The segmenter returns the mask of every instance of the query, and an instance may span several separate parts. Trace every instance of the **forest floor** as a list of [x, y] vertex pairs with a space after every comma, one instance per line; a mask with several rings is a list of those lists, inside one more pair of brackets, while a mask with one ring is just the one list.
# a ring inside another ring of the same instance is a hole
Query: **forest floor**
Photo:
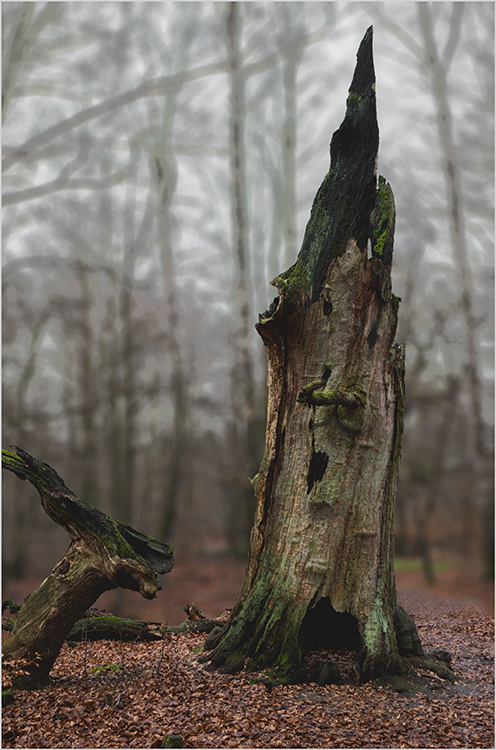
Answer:
[[[184, 748], [349, 748], [353, 747], [494, 748], [494, 622], [490, 587], [473, 585], [464, 590], [465, 575], [444, 577], [446, 586], [440, 594], [441, 575], [435, 587], [428, 592], [414, 571], [397, 574], [398, 601], [414, 618], [425, 650], [444, 649], [451, 653], [457, 681], [452, 685], [427, 672], [401, 685], [375, 684], [356, 685], [344, 667], [343, 684], [320, 686], [315, 683], [268, 687], [255, 681], [256, 675], [224, 675], [207, 671], [198, 661], [205, 635], [168, 635], [164, 640], [150, 643], [98, 641], [64, 646], [45, 689], [15, 692], [15, 701], [3, 709], [3, 747], [56, 748], [146, 748], [161, 747], [164, 734], [180, 734]], [[244, 565], [225, 561], [199, 561], [177, 565], [177, 586], [165, 582], [162, 609], [135, 596], [137, 611], [124, 613], [173, 625], [184, 619], [182, 606], [193, 601], [211, 618], [233, 604], [242, 578]], [[340, 666], [355, 655], [345, 652], [333, 654]]]

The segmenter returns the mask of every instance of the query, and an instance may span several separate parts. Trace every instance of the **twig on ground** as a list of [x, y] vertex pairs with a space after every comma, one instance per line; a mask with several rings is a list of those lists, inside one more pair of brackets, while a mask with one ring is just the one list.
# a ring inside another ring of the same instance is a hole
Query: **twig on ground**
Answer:
[[83, 627], [83, 635], [85, 644], [84, 661], [84, 676], [86, 677], [88, 676], [87, 665], [87, 661], [88, 639], [88, 632], [87, 621], [85, 620]]
[[157, 663], [157, 678], [158, 676], [159, 678], [161, 665], [164, 657], [166, 639], [164, 638], [162, 644], [161, 654], [159, 659]]

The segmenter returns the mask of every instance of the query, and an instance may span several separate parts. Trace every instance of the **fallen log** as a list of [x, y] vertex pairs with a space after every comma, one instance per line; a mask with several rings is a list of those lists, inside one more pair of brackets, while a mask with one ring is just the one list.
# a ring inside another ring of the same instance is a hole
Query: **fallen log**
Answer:
[[161, 630], [161, 624], [137, 619], [111, 616], [88, 617], [80, 619], [72, 628], [67, 638], [68, 641], [101, 640], [135, 640], [150, 641], [157, 640], [163, 637]]
[[138, 639], [148, 641], [157, 640], [168, 634], [179, 634], [191, 632], [196, 633], [210, 633], [214, 628], [223, 626], [225, 619], [211, 619], [205, 616], [196, 605], [190, 604], [183, 608], [188, 618], [177, 626], [165, 626], [160, 623], [128, 618], [117, 617], [108, 612], [104, 614], [91, 612], [89, 616], [78, 621], [72, 629], [67, 640], [72, 641], [110, 639], [134, 640]]
[[[78, 642], [86, 640], [137, 640], [152, 641], [162, 638], [165, 634], [202, 633], [210, 633], [216, 628], [221, 628], [225, 622], [227, 618], [224, 614], [215, 619], [207, 618], [196, 605], [192, 604], [183, 608], [187, 615], [187, 619], [177, 626], [165, 626], [160, 623], [131, 618], [118, 617], [107, 611], [91, 608], [84, 617], [78, 620], [72, 628], [67, 637], [67, 642]], [[14, 604], [11, 600], [5, 600], [2, 604], [2, 614], [8, 608], [11, 614], [18, 614], [22, 606]], [[3, 616], [2, 629], [11, 633], [17, 621], [12, 617]]]

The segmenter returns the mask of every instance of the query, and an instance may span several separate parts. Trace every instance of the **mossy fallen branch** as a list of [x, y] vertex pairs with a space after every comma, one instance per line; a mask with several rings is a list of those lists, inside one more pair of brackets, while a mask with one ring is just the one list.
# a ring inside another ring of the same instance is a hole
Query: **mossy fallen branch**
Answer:
[[161, 624], [137, 619], [112, 616], [103, 616], [101, 617], [88, 617], [80, 619], [73, 627], [67, 637], [68, 641], [98, 640], [122, 640], [126, 641], [133, 640], [153, 641], [162, 638], [162, 633], [160, 629]]
[[2, 466], [35, 486], [40, 496], [43, 509], [57, 523], [65, 528], [71, 539], [69, 549], [37, 591], [27, 597], [10, 634], [3, 646], [3, 655], [8, 662], [27, 660], [29, 666], [21, 681], [26, 688], [46, 680], [61, 647], [75, 624], [105, 591], [120, 587], [140, 592], [144, 598], [153, 599], [159, 589], [157, 575], [169, 572], [175, 564], [171, 547], [116, 520], [81, 500], [69, 489], [55, 470], [19, 448], [13, 447], [14, 452], [2, 450]]

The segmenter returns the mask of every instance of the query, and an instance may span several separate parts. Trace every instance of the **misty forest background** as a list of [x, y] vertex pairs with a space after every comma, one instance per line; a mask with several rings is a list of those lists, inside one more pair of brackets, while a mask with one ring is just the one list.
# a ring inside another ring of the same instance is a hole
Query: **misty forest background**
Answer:
[[[254, 507], [250, 478], [256, 474], [263, 453], [266, 395], [264, 350], [253, 326], [276, 294], [268, 282], [295, 262], [314, 196], [329, 166], [329, 139], [342, 121], [357, 48], [366, 28], [373, 22], [380, 134], [379, 171], [392, 184], [398, 209], [393, 276], [394, 292], [402, 298], [397, 341], [407, 343], [407, 412], [396, 516], [396, 554], [423, 558], [426, 575], [433, 575], [433, 560], [453, 559], [487, 577], [493, 574], [493, 307], [494, 3], [365, 3], [11, 2], [3, 4], [3, 447], [15, 444], [56, 468], [73, 492], [113, 516], [173, 545], [176, 557], [246, 555]], [[3, 583], [37, 572], [45, 576], [67, 548], [67, 535], [43, 513], [32, 488], [7, 475], [3, 482]]]

